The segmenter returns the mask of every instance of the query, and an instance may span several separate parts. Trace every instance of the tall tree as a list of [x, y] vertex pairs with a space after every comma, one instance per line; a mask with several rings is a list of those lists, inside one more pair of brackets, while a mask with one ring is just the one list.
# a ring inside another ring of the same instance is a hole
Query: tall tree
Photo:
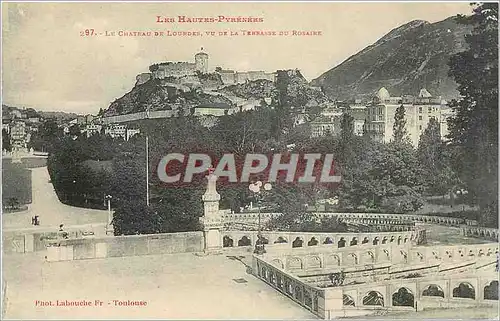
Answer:
[[449, 149], [442, 140], [440, 130], [440, 125], [435, 118], [431, 118], [427, 127], [423, 133], [421, 134], [417, 151], [419, 160], [422, 166], [426, 187], [426, 192], [431, 195], [443, 195], [450, 191], [452, 187], [458, 184], [458, 180], [455, 173], [450, 166], [451, 156], [449, 152]]
[[10, 152], [12, 149], [10, 139], [10, 134], [6, 131], [8, 130], [2, 129], [2, 149], [8, 152]]
[[346, 109], [342, 115], [340, 123], [340, 138], [338, 148], [338, 159], [342, 168], [347, 169], [351, 164], [355, 155], [354, 150], [353, 142], [354, 138], [354, 119], [350, 113], [350, 109]]
[[396, 144], [400, 144], [404, 142], [407, 138], [406, 122], [405, 115], [405, 109], [403, 104], [401, 104], [396, 110], [395, 117], [394, 115], [393, 134], [393, 140]]
[[481, 208], [481, 224], [493, 226], [498, 226], [498, 3], [487, 3], [481, 4], [473, 3], [473, 15], [467, 17], [461, 16], [456, 17], [459, 23], [473, 25], [472, 34], [466, 36], [468, 49], [451, 57], [449, 64], [450, 68], [450, 75], [457, 81], [457, 85], [462, 99], [449, 103], [455, 115], [449, 119], [450, 139], [457, 155], [455, 166], [461, 179], [467, 184], [469, 193]]

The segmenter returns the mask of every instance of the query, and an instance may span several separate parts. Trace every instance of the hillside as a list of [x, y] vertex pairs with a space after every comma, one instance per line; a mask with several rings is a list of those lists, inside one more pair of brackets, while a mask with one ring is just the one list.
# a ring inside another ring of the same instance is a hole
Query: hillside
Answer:
[[451, 55], [466, 49], [465, 34], [469, 33], [470, 27], [457, 24], [453, 17], [433, 24], [419, 20], [412, 21], [391, 31], [375, 43], [349, 58], [339, 65], [331, 69], [312, 81], [313, 85], [322, 87], [325, 93], [331, 98], [342, 100], [353, 98], [368, 98], [377, 92], [381, 87], [387, 88], [392, 95], [411, 94], [417, 94], [421, 88], [425, 88], [433, 94], [440, 95], [445, 99], [457, 98], [456, 84], [448, 75], [448, 62]]
[[222, 104], [231, 106], [232, 102], [221, 95], [212, 95], [204, 93], [199, 87], [193, 88], [186, 86], [176, 84], [172, 82], [167, 83], [157, 80], [149, 80], [146, 83], [134, 86], [131, 91], [114, 101], [105, 112], [105, 116], [112, 116], [139, 112], [146, 111], [149, 107], [149, 110], [176, 110], [188, 113], [190, 109], [201, 104]]
[[75, 113], [70, 113], [58, 111], [38, 111], [32, 108], [23, 108], [5, 105], [2, 105], [2, 112], [3, 118], [10, 118], [9, 114], [14, 111], [18, 111], [26, 115], [26, 118], [37, 117], [41, 117], [45, 119], [49, 119], [50, 118], [62, 121], [70, 120], [78, 117], [79, 115]]
[[323, 104], [329, 101], [328, 97], [318, 90], [312, 87], [298, 70], [277, 70], [276, 82], [265, 80], [260, 80], [250, 81], [246, 83], [228, 86], [218, 90], [220, 92], [227, 95], [231, 95], [249, 100], [256, 99], [272, 98], [274, 100], [280, 99], [284, 105], [292, 107], [315, 106]]
[[328, 97], [319, 90], [312, 87], [298, 70], [278, 70], [276, 82], [265, 80], [256, 80], [234, 85], [223, 87], [219, 74], [199, 74], [195, 76], [181, 77], [170, 77], [160, 80], [153, 79], [141, 84], [137, 83], [130, 91], [110, 104], [109, 108], [105, 112], [105, 116], [113, 116], [141, 112], [147, 110], [175, 110], [187, 113], [193, 108], [201, 104], [212, 105], [226, 105], [233, 106], [239, 101], [259, 101], [265, 98], [270, 98], [274, 101], [280, 100], [286, 105], [292, 107], [315, 106], [320, 105], [329, 101]]

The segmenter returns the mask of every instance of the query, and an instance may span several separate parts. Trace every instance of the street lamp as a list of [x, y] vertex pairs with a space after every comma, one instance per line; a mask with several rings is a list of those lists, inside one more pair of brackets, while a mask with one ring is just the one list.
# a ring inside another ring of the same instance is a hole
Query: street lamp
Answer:
[[111, 205], [110, 201], [111, 203], [112, 196], [108, 194], [108, 195], [105, 196], [106, 201], [107, 199], [108, 213], [108, 219], [107, 228], [109, 228], [112, 223]]
[[269, 183], [264, 184], [260, 181], [255, 182], [249, 185], [249, 190], [254, 193], [254, 197], [257, 203], [258, 209], [258, 238], [255, 244], [254, 254], [260, 254], [258, 255], [266, 253], [263, 241], [262, 242], [261, 213], [261, 209], [260, 211], [261, 203], [263, 198], [263, 194], [261, 194], [261, 187], [263, 187], [265, 191], [269, 191], [272, 189], [272, 185]]

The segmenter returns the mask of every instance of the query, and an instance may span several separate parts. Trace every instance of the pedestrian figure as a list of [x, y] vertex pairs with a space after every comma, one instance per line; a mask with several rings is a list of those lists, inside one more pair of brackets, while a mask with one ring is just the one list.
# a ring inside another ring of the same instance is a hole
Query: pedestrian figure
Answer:
[[59, 227], [59, 231], [63, 231], [63, 224], [60, 224]]
[[500, 253], [497, 253], [496, 268], [496, 272], [499, 272], [499, 265], [500, 257]]
[[36, 226], [40, 224], [39, 217], [38, 215], [35, 215], [34, 220], [34, 225], [36, 225]]

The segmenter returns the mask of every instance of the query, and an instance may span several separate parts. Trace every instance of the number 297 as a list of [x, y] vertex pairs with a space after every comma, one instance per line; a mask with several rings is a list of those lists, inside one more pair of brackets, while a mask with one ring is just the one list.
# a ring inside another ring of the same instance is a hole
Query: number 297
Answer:
[[86, 29], [82, 31], [80, 31], [80, 36], [92, 36], [96, 34], [94, 29]]

